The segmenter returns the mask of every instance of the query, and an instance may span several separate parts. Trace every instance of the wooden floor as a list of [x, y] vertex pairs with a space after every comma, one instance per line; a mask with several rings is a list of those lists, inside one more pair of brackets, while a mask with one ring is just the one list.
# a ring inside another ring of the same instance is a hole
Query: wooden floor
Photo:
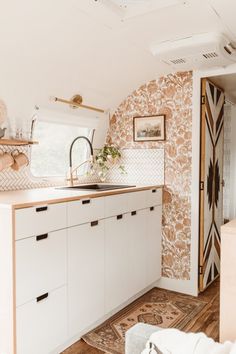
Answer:
[[[205, 290], [205, 292], [200, 294], [199, 296], [202, 300], [207, 301], [210, 305], [207, 311], [205, 311], [196, 318], [191, 321], [188, 326], [187, 329], [188, 332], [203, 332], [210, 337], [217, 341], [219, 340], [219, 280], [216, 280], [213, 284], [209, 286], [209, 288]], [[104, 352], [94, 348], [88, 345], [82, 340], [80, 340], [72, 346], [65, 351], [66, 354], [104, 354]]]

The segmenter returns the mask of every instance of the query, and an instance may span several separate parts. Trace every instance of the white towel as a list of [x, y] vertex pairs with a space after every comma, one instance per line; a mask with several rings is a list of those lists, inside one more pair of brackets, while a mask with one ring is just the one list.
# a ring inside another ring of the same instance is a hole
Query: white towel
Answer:
[[204, 354], [236, 354], [236, 343], [226, 342], [222, 344], [216, 342], [212, 339], [207, 337], [204, 333], [185, 333], [180, 331], [176, 329], [166, 329], [156, 332], [151, 335], [149, 340], [146, 345], [146, 349], [141, 354]]

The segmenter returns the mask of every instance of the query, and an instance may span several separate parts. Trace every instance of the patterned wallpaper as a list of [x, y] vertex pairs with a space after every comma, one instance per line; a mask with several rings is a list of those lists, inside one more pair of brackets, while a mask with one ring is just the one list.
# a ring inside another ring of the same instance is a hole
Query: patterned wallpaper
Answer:
[[[190, 248], [191, 226], [191, 182], [192, 128], [192, 72], [184, 72], [170, 75], [148, 82], [135, 91], [122, 102], [111, 118], [107, 142], [115, 144], [123, 148], [133, 148], [137, 149], [150, 148], [164, 148], [165, 158], [165, 180], [163, 214], [163, 236], [162, 275], [166, 277], [178, 279], [189, 279], [190, 269]], [[166, 141], [162, 142], [133, 142], [133, 117], [136, 116], [154, 115], [157, 114], [166, 114]]]

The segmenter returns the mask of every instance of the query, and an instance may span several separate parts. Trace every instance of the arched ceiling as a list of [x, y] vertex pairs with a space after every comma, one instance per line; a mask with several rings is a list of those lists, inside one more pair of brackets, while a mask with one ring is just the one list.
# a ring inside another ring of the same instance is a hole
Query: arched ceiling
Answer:
[[[29, 118], [35, 104], [46, 107], [50, 106], [49, 97], [54, 96], [69, 98], [76, 93], [82, 94], [85, 103], [107, 109], [116, 107], [125, 97], [141, 84], [171, 71], [170, 67], [159, 62], [150, 52], [151, 45], [165, 40], [186, 37], [193, 34], [216, 31], [227, 33], [231, 35], [236, 34], [236, 28], [230, 27], [227, 16], [235, 13], [236, 7], [234, 0], [189, 0], [183, 5], [183, 1], [177, 0], [178, 4], [163, 8], [152, 8], [151, 12], [147, 10], [132, 14], [132, 8], [129, 7], [129, 17], [122, 14], [117, 4], [112, 0], [10, 0], [1, 2], [0, 21], [0, 96], [7, 104], [10, 117], [17, 119]], [[227, 15], [227, 2], [229, 6]], [[212, 5], [217, 11], [213, 10]]]

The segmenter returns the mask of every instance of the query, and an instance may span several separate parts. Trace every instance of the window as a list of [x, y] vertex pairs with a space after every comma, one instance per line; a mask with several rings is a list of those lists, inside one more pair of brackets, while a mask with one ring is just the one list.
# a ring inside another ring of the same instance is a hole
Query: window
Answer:
[[[69, 149], [72, 142], [76, 137], [82, 135], [91, 139], [92, 135], [92, 129], [71, 124], [66, 124], [61, 122], [45, 121], [36, 120], [34, 128], [34, 140], [39, 142], [39, 144], [32, 147], [31, 162], [31, 168], [32, 174], [36, 177], [64, 177], [68, 174], [69, 168]], [[73, 166], [75, 167], [86, 160], [89, 152], [87, 143], [83, 140], [80, 140], [74, 144], [73, 151]], [[86, 170], [86, 164], [78, 170], [78, 174], [83, 174]]]

